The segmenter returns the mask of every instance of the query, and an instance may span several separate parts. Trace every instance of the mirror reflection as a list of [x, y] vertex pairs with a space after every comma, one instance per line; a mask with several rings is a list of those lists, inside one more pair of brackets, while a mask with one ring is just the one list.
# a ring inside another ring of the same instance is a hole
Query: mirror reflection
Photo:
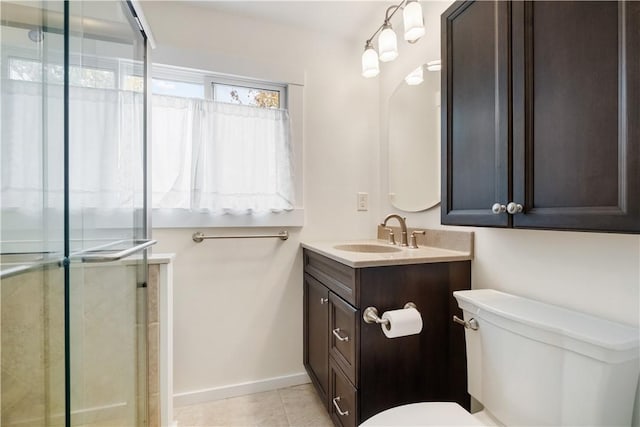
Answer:
[[403, 211], [414, 212], [425, 210], [437, 205], [440, 200], [440, 61], [433, 61], [412, 71], [398, 86], [390, 98], [389, 109], [389, 133], [388, 138], [389, 200], [394, 207]]

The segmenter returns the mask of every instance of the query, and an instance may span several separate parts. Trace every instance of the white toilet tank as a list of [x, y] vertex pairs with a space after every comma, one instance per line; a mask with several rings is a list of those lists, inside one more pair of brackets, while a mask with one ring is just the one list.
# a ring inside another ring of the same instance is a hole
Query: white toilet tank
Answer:
[[492, 290], [454, 291], [454, 296], [464, 313], [465, 320], [476, 319], [478, 330], [465, 329], [468, 372], [468, 391], [476, 399], [501, 423], [508, 426], [579, 426], [630, 426], [640, 367], [640, 331], [636, 328], [566, 309]]

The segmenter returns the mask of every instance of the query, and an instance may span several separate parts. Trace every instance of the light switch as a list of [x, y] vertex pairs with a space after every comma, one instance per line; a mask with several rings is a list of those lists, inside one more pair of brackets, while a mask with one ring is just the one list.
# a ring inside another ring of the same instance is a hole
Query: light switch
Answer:
[[357, 210], [360, 211], [367, 211], [368, 209], [368, 193], [364, 192], [358, 192], [357, 195]]

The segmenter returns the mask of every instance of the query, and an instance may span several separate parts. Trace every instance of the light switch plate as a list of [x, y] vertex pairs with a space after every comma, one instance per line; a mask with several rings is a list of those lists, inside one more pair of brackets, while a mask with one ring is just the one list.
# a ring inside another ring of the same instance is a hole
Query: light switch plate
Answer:
[[360, 211], [367, 211], [368, 209], [368, 193], [364, 192], [358, 192], [357, 195], [357, 210]]

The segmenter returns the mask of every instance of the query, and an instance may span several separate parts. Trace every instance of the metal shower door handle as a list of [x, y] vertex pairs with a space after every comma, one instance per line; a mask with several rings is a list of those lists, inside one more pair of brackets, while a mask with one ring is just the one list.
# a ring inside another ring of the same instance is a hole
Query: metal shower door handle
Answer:
[[99, 253], [92, 253], [86, 252], [77, 254], [76, 256], [80, 257], [81, 261], [87, 263], [100, 263], [117, 261], [130, 256], [143, 250], [157, 243], [157, 241], [155, 240], [146, 239], [148, 240], [138, 240], [139, 243], [135, 246], [118, 252], [107, 254]]

